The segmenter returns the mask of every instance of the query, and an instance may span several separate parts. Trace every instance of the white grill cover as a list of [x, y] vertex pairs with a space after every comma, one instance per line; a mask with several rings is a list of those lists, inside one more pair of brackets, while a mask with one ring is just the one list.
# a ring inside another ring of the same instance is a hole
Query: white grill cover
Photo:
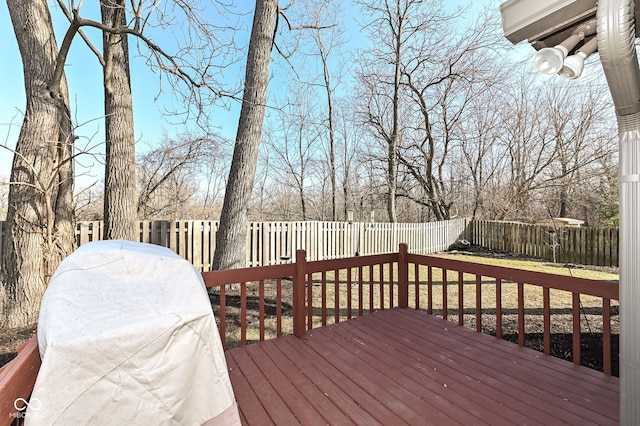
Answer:
[[39, 345], [42, 363], [28, 411], [25, 416], [28, 424], [159, 425], [240, 424], [238, 413], [221, 342], [207, 293], [201, 276], [192, 265], [168, 249], [154, 245], [121, 241], [102, 241], [85, 244], [62, 262], [53, 277], [43, 298], [38, 327]]

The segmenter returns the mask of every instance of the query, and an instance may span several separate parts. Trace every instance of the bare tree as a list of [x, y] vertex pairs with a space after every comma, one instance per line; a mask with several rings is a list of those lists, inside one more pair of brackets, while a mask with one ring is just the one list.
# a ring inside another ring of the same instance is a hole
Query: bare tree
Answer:
[[337, 217], [337, 194], [338, 190], [337, 175], [337, 150], [335, 108], [335, 92], [339, 83], [339, 77], [332, 76], [332, 69], [330, 62], [340, 55], [340, 49], [345, 43], [343, 23], [341, 17], [343, 13], [338, 3], [325, 0], [309, 0], [304, 3], [303, 13], [312, 24], [312, 29], [307, 33], [313, 45], [311, 56], [319, 61], [321, 70], [320, 83], [311, 82], [311, 86], [320, 86], [326, 100], [326, 117], [324, 121], [327, 131], [328, 146], [327, 151], [331, 198], [331, 219], [335, 221]]
[[[459, 131], [463, 114], [470, 106], [474, 98], [500, 78], [492, 64], [492, 44], [496, 42], [495, 19], [485, 18], [474, 22], [474, 27], [457, 36], [452, 26], [459, 14], [442, 12], [440, 2], [416, 2], [396, 0], [393, 4], [385, 1], [386, 25], [396, 24], [384, 33], [385, 46], [394, 56], [376, 54], [375, 58], [386, 59], [384, 64], [394, 64], [393, 80], [385, 77], [379, 63], [367, 64], [371, 73], [361, 73], [360, 78], [366, 88], [366, 120], [378, 138], [385, 141], [389, 147], [386, 157], [390, 198], [403, 197], [429, 208], [436, 220], [450, 219], [453, 202], [452, 191], [456, 178], [452, 171], [450, 155], [456, 141], [465, 137]], [[380, 31], [382, 27], [372, 26]], [[390, 221], [396, 220], [390, 215]]]
[[[592, 168], [600, 168], [599, 159], [610, 155], [615, 146], [610, 137], [612, 131], [599, 124], [607, 108], [601, 91], [593, 84], [585, 84], [585, 95], [575, 97], [575, 84], [567, 86], [560, 81], [541, 86], [534, 81], [521, 78], [511, 87], [505, 109], [509, 114], [503, 114], [502, 132], [499, 142], [507, 155], [508, 163], [504, 174], [508, 179], [503, 183], [504, 195], [500, 198], [503, 203], [497, 217], [527, 220], [546, 214], [546, 210], [556, 201], [556, 208], [554, 214], [567, 213], [570, 191], [588, 178]], [[532, 210], [535, 198], [542, 198], [538, 211]], [[579, 115], [574, 114], [576, 110], [581, 111]]]
[[[0, 279], [0, 326], [16, 327], [36, 321], [41, 296], [48, 280], [62, 258], [72, 251], [74, 244], [72, 146], [74, 142], [64, 70], [67, 55], [75, 35], [82, 36], [93, 51], [97, 52], [83, 32], [82, 27], [93, 27], [113, 35], [134, 35], [155, 69], [175, 83], [171, 88], [181, 87], [187, 90], [179, 92], [184, 97], [187, 115], [194, 113], [199, 118], [206, 115], [207, 106], [221, 99], [235, 97], [235, 90], [226, 90], [219, 77], [228, 64], [236, 60], [238, 51], [233, 41], [225, 42], [211, 21], [202, 16], [195, 1], [167, 2], [130, 2], [130, 21], [114, 20], [111, 25], [83, 18], [80, 13], [81, 2], [70, 2], [70, 10], [62, 0], [57, 3], [70, 22], [58, 51], [47, 2], [37, 0], [32, 2], [7, 2], [23, 62], [27, 103], [24, 120], [17, 144], [12, 170], [7, 223], [3, 239], [2, 268]], [[179, 28], [189, 46], [178, 44], [177, 54], [171, 54], [155, 43], [146, 30], [153, 28], [164, 32], [179, 14], [189, 25]], [[231, 6], [212, 1], [211, 6], [224, 11]]]
[[226, 269], [245, 267], [245, 250], [247, 226], [247, 210], [252, 192], [254, 182], [267, 98], [267, 89], [269, 77], [269, 68], [278, 8], [278, 0], [256, 0], [256, 4], [247, 60], [244, 94], [232, 162], [220, 219], [219, 229], [216, 236], [216, 248], [212, 265], [213, 269]]
[[38, 0], [27, 2], [9, 0], [7, 4], [22, 59], [27, 103], [23, 122], [16, 146], [11, 174], [7, 216], [2, 243], [2, 264], [0, 270], [0, 327], [16, 328], [36, 323], [41, 297], [48, 281], [61, 259], [73, 250], [74, 242], [73, 213], [73, 181], [71, 157], [74, 138], [70, 118], [67, 86], [62, 67], [66, 52], [58, 50], [47, 2]]
[[268, 147], [273, 153], [279, 167], [274, 168], [274, 172], [280, 175], [275, 179], [280, 182], [290, 181], [298, 195], [300, 202], [301, 220], [307, 220], [306, 187], [310, 170], [319, 151], [319, 144], [322, 131], [317, 112], [318, 108], [313, 96], [307, 89], [306, 85], [298, 85], [293, 94], [285, 100], [285, 105], [279, 108], [277, 112], [280, 122], [278, 127], [270, 130], [267, 134]]
[[[103, 73], [105, 100], [105, 129], [106, 141], [104, 211], [104, 239], [116, 239], [137, 240], [136, 225], [135, 137], [134, 132], [128, 41], [126, 33], [103, 32]], [[110, 28], [117, 29], [126, 26], [127, 22], [124, 0], [101, 0], [102, 23]]]
[[338, 163], [342, 172], [340, 185], [342, 192], [342, 215], [346, 220], [349, 207], [355, 205], [355, 195], [360, 179], [361, 169], [365, 167], [362, 161], [358, 161], [360, 147], [365, 143], [364, 132], [362, 128], [355, 120], [353, 110], [346, 102], [339, 102], [336, 109], [336, 132], [339, 142], [336, 149], [340, 152]]
[[182, 219], [189, 215], [188, 202], [195, 202], [200, 189], [197, 184], [201, 177], [202, 166], [207, 160], [207, 153], [218, 150], [220, 145], [216, 140], [204, 137], [193, 137], [187, 134], [175, 140], [165, 136], [158, 147], [147, 152], [139, 155], [137, 214], [140, 219]]
[[[460, 158], [455, 174], [459, 177], [460, 186], [456, 198], [456, 202], [465, 214], [475, 218], [487, 217], [493, 218], [491, 207], [495, 194], [491, 189], [491, 184], [496, 181], [503, 167], [504, 156], [497, 143], [501, 130], [499, 124], [502, 120], [501, 91], [492, 89], [484, 92], [475, 97], [471, 106], [460, 123], [460, 132], [462, 136], [458, 144], [458, 150]], [[471, 195], [465, 190], [470, 186]], [[491, 109], [486, 107], [492, 105]]]
[[422, 0], [388, 0], [383, 2], [369, 1], [359, 1], [367, 21], [365, 27], [370, 35], [370, 39], [376, 41], [373, 48], [368, 52], [359, 72], [359, 80], [364, 88], [365, 112], [365, 121], [371, 126], [373, 134], [387, 143], [387, 184], [388, 188], [387, 209], [390, 222], [397, 222], [396, 206], [398, 151], [402, 131], [400, 120], [401, 103], [400, 98], [403, 58], [408, 45], [413, 41], [411, 35], [424, 33], [428, 28], [426, 23], [420, 22], [419, 9], [422, 5]]
[[604, 125], [602, 118], [607, 116], [611, 109], [607, 99], [607, 88], [592, 81], [588, 89], [579, 99], [575, 99], [575, 85], [557, 79], [546, 86], [542, 93], [543, 101], [538, 106], [539, 114], [547, 118], [545, 122], [547, 131], [554, 140], [555, 160], [545, 175], [556, 195], [552, 198], [556, 205], [554, 214], [560, 217], [567, 217], [570, 210], [572, 201], [577, 201], [573, 196], [585, 180], [590, 180], [592, 174], [601, 172], [600, 159], [609, 156], [618, 147], [611, 135], [616, 132]]

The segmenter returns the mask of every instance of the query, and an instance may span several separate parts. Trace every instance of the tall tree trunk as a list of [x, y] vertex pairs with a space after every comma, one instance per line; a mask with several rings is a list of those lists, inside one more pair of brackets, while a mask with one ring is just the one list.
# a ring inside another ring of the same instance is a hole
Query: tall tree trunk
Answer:
[[[136, 201], [135, 156], [135, 142], [128, 45], [126, 34], [114, 34], [105, 32], [103, 36], [104, 63], [103, 72], [104, 83], [106, 150], [104, 206], [104, 239], [115, 239], [138, 240], [136, 233]], [[109, 27], [115, 28], [126, 25], [124, 0], [102, 0], [101, 5], [102, 22]]]
[[216, 239], [216, 247], [213, 263], [213, 269], [231, 269], [245, 266], [248, 207], [253, 187], [257, 163], [265, 111], [271, 54], [275, 24], [278, 11], [278, 0], [257, 0], [248, 52], [243, 100], [231, 167]]
[[321, 48], [321, 55], [323, 66], [324, 86], [327, 98], [329, 139], [329, 159], [331, 188], [332, 208], [332, 221], [337, 221], [337, 185], [336, 170], [335, 147], [335, 135], [333, 115], [333, 99], [332, 94], [330, 74], [328, 66], [328, 61], [324, 51]]
[[72, 199], [73, 195], [72, 150], [73, 137], [68, 105], [68, 93], [63, 74], [58, 82], [54, 80], [58, 50], [47, 2], [43, 0], [28, 1], [8, 0], [7, 4], [22, 59], [27, 104], [24, 118], [18, 139], [12, 167], [7, 216], [2, 243], [2, 264], [0, 268], [0, 328], [17, 328], [37, 323], [40, 302], [48, 281], [61, 259], [73, 250], [74, 242]]
[[397, 31], [395, 31], [394, 50], [394, 75], [393, 98], [392, 131], [390, 137], [388, 149], [388, 166], [387, 171], [388, 191], [387, 208], [389, 217], [389, 221], [393, 223], [397, 222], [396, 205], [397, 183], [398, 154], [399, 136], [399, 128], [400, 88], [402, 68], [402, 57], [404, 25], [404, 20], [402, 11], [400, 1], [396, 0], [396, 17], [399, 19], [397, 23], [390, 23], [392, 32], [394, 31], [393, 25], [397, 25]]

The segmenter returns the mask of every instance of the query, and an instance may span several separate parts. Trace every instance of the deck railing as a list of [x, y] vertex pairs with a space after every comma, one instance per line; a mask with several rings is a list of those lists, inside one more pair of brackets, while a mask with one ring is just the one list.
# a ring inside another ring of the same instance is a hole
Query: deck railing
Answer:
[[[578, 365], [581, 361], [581, 339], [585, 330], [601, 336], [602, 358], [599, 363], [606, 374], [612, 374], [612, 311], [618, 298], [618, 283], [487, 265], [450, 259], [408, 253], [404, 244], [397, 253], [307, 262], [302, 251], [298, 251], [296, 264], [284, 265], [278, 271], [269, 267], [229, 271], [207, 272], [203, 274], [208, 287], [220, 287], [219, 325], [226, 348], [247, 344], [247, 288], [258, 286], [259, 290], [254, 290], [257, 300], [257, 331], [252, 340], [257, 341], [279, 336], [285, 332], [303, 336], [307, 330], [348, 319], [368, 312], [394, 307], [422, 309], [448, 320], [504, 338], [511, 338], [523, 347], [527, 344], [527, 336], [540, 337], [544, 354], [551, 354], [554, 319], [571, 325], [571, 360]], [[226, 316], [227, 310], [223, 302], [228, 291], [223, 287], [235, 282], [241, 285], [239, 314]], [[274, 326], [265, 327], [265, 307], [270, 299], [264, 292], [269, 286], [277, 288], [271, 299]], [[229, 331], [228, 321], [239, 322], [240, 335]], [[515, 324], [507, 337], [503, 332], [505, 323]]]
[[[551, 354], [552, 320], [553, 310], [557, 311], [556, 316], [568, 315], [562, 311], [570, 311], [572, 327], [572, 361], [579, 365], [581, 361], [581, 335], [585, 325], [593, 333], [593, 328], [602, 335], [602, 364], [604, 373], [612, 375], [612, 341], [612, 302], [619, 299], [618, 282], [601, 281], [554, 274], [508, 268], [430, 256], [408, 254], [408, 263], [413, 264], [414, 308], [426, 309], [429, 314], [434, 314], [434, 286], [441, 285], [440, 300], [440, 316], [449, 320], [450, 286], [454, 289], [454, 308], [458, 324], [465, 326], [465, 309], [470, 309], [477, 331], [483, 331], [483, 314], [489, 309], [495, 317], [494, 335], [502, 339], [505, 316], [505, 302], [515, 307], [517, 318], [517, 342], [521, 347], [526, 344], [528, 318], [533, 319], [542, 330], [544, 354]], [[427, 302], [421, 301], [419, 292], [421, 267], [426, 267]], [[506, 300], [503, 292], [506, 286], [515, 287], [516, 300]], [[482, 292], [490, 291], [495, 301], [489, 306], [484, 305], [487, 299]], [[469, 303], [469, 297], [465, 297], [465, 289], [468, 285], [474, 289]], [[442, 280], [438, 284], [433, 278], [437, 271]], [[564, 293], [570, 295], [570, 305], [566, 305]], [[530, 302], [538, 300], [542, 295], [541, 306]], [[449, 272], [453, 272], [454, 278], [449, 282]], [[542, 309], [542, 321], [537, 320]], [[533, 293], [533, 297], [526, 296]]]
[[[503, 337], [504, 322], [514, 316], [517, 323], [517, 344], [525, 345], [527, 336], [537, 324], [542, 331], [545, 354], [551, 353], [553, 317], [568, 312], [573, 323], [572, 361], [579, 364], [581, 360], [581, 315], [587, 316], [585, 306], [589, 297], [591, 322], [599, 316], [603, 351], [602, 360], [603, 372], [612, 374], [611, 343], [613, 314], [612, 302], [618, 300], [618, 285], [614, 282], [597, 281], [545, 273], [527, 271], [409, 253], [404, 243], [396, 253], [307, 262], [304, 250], [297, 251], [295, 263], [203, 273], [203, 279], [209, 291], [224, 346], [230, 348], [287, 334], [303, 337], [315, 327], [328, 325], [370, 312], [394, 307], [423, 309], [429, 313], [483, 331], [488, 330], [499, 338]], [[20, 352], [16, 358], [0, 370], [0, 424], [7, 424], [21, 414], [15, 408], [18, 398], [28, 398], [40, 365], [37, 343], [35, 336]], [[528, 294], [542, 295], [539, 306], [533, 304]], [[561, 292], [570, 295], [568, 306], [562, 304]], [[592, 297], [600, 301], [594, 312]]]

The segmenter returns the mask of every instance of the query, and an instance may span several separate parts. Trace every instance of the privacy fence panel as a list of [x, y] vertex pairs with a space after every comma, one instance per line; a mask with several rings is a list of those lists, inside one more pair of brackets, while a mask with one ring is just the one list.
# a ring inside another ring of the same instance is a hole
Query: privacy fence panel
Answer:
[[[248, 266], [268, 265], [295, 261], [296, 250], [303, 249], [307, 252], [307, 260], [320, 260], [361, 255], [395, 252], [399, 243], [406, 242], [413, 253], [427, 254], [445, 250], [464, 233], [468, 223], [467, 218], [448, 221], [425, 223], [378, 223], [310, 221], [286, 222], [252, 222], [248, 225], [246, 262]], [[171, 220], [139, 221], [139, 241], [168, 247], [192, 263], [200, 271], [210, 270], [216, 242], [217, 221], [192, 220]], [[98, 221], [76, 223], [76, 243], [80, 245], [102, 239], [103, 223]], [[0, 221], [0, 235], [4, 223]]]
[[499, 250], [526, 255], [560, 263], [568, 263], [601, 266], [618, 266], [618, 250], [619, 228], [565, 227], [552, 227], [512, 222], [475, 220], [470, 222], [465, 238], [474, 244], [493, 250]]
[[[252, 222], [248, 225], [246, 262], [248, 266], [261, 266], [295, 261], [296, 250], [303, 249], [307, 252], [307, 260], [321, 260], [352, 256], [396, 252], [399, 243], [403, 242], [407, 243], [410, 251], [419, 254], [427, 254], [445, 250], [465, 233], [468, 223], [467, 218], [447, 221], [424, 223], [378, 223], [310, 221], [286, 222]], [[192, 220], [171, 220], [139, 221], [139, 241], [168, 247], [192, 263], [200, 271], [210, 270], [216, 242], [217, 221]], [[102, 239], [103, 229], [103, 221], [88, 221], [76, 223], [76, 244], [80, 245]], [[5, 223], [0, 221], [0, 237]]]

